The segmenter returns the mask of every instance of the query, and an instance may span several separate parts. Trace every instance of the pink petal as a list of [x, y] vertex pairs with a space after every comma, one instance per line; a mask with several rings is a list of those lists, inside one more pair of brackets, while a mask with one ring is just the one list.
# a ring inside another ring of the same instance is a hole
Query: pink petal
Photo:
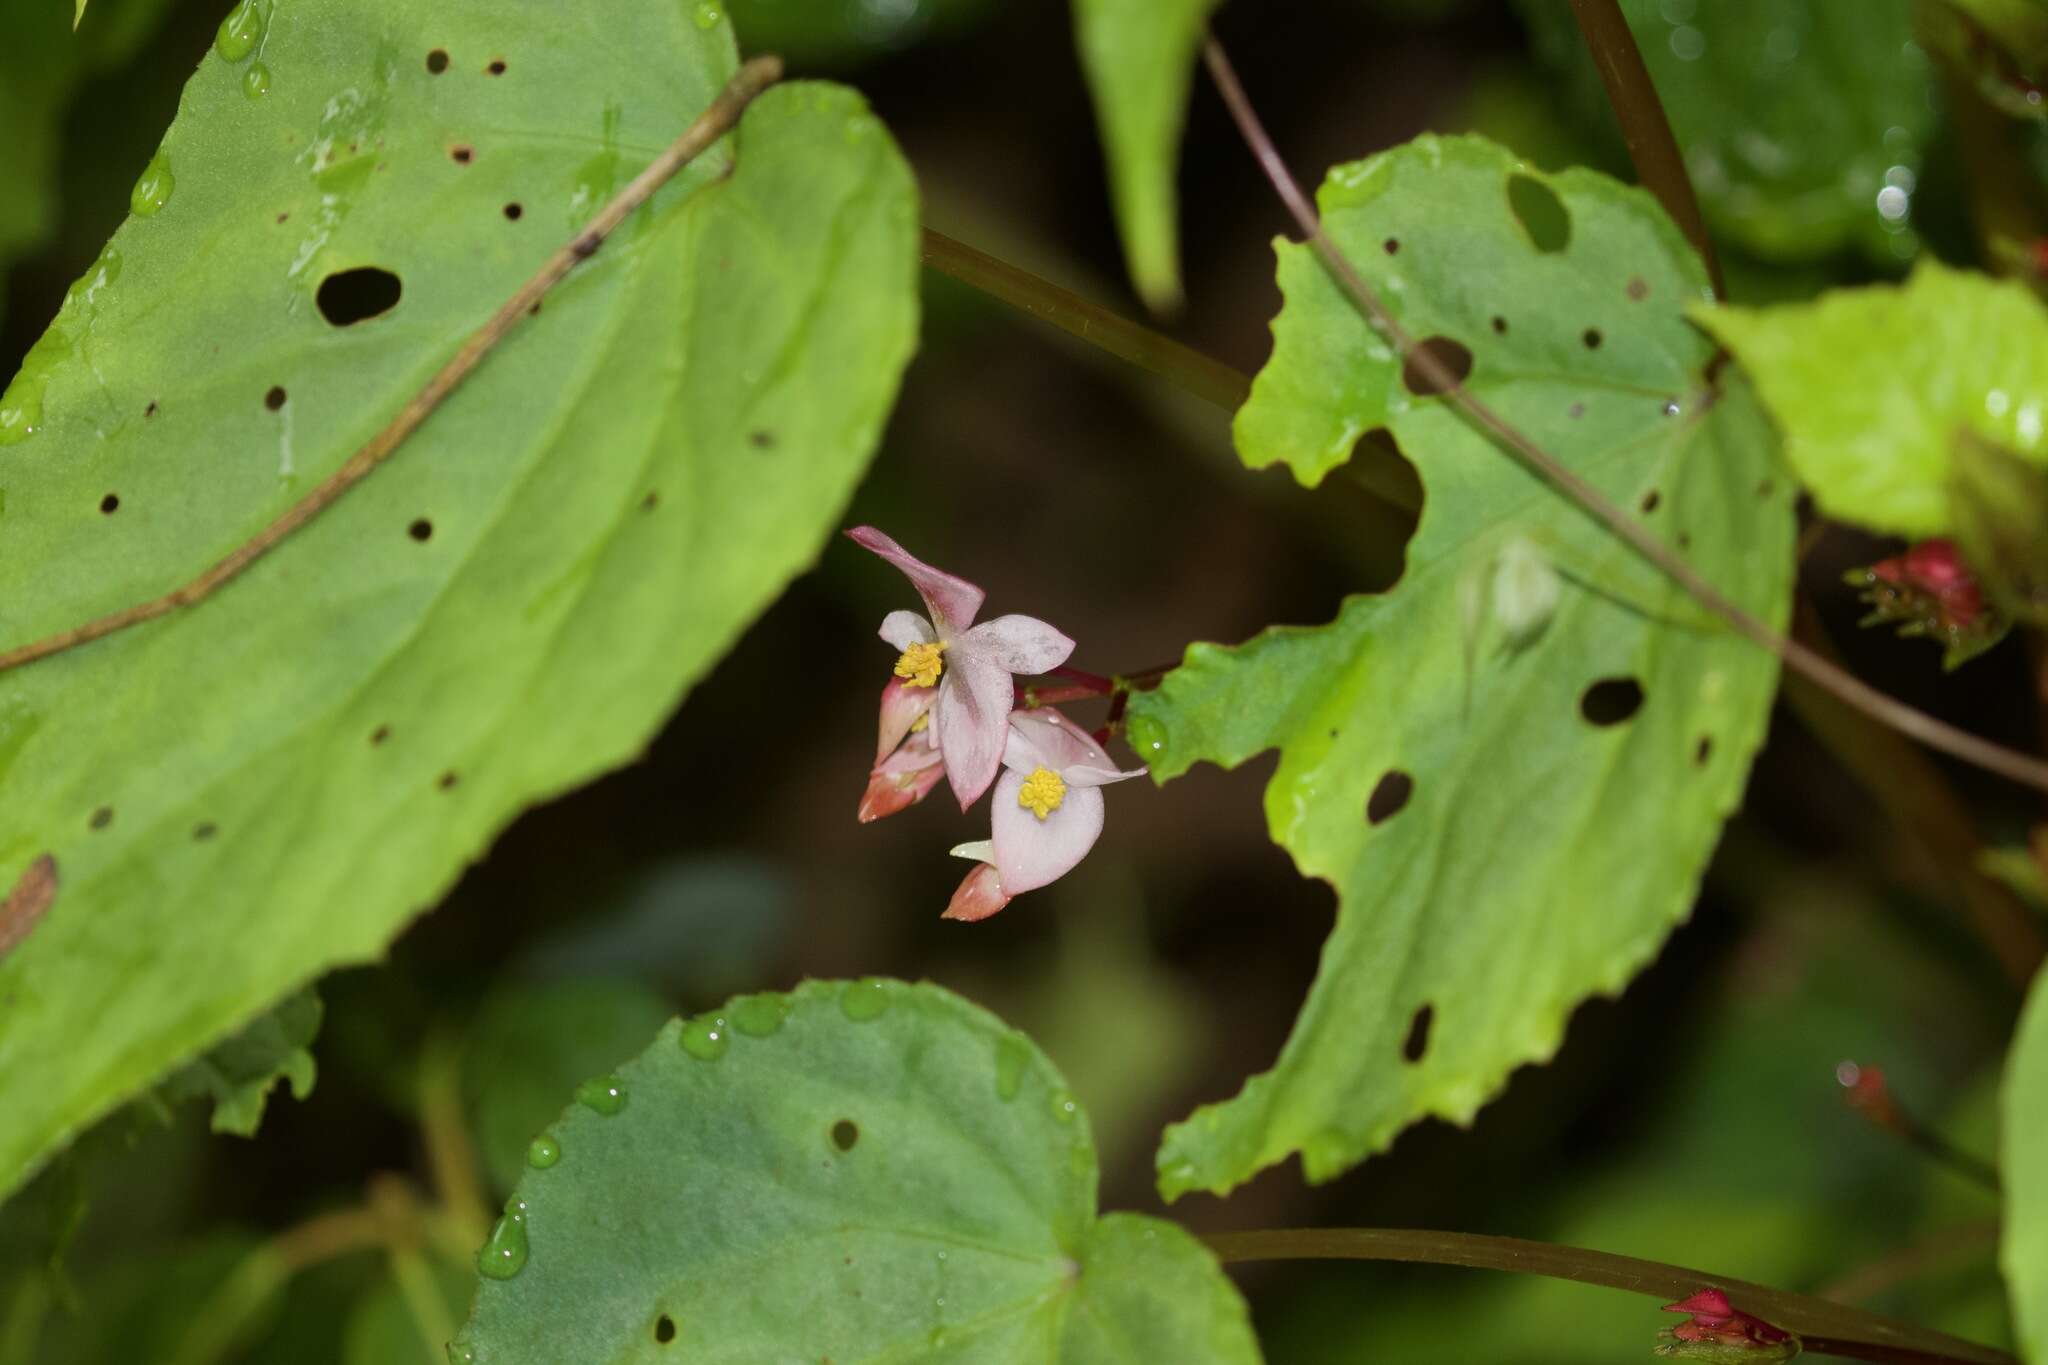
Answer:
[[1005, 891], [995, 868], [983, 862], [971, 871], [956, 890], [942, 918], [956, 921], [973, 922], [988, 918], [1005, 907], [1011, 898]]
[[907, 650], [913, 643], [931, 643], [938, 639], [937, 633], [926, 619], [909, 610], [897, 610], [887, 614], [878, 633], [883, 640], [899, 651]]
[[844, 532], [850, 539], [893, 564], [909, 578], [924, 600], [942, 636], [964, 632], [972, 623], [984, 599], [983, 590], [960, 578], [929, 566], [908, 552], [889, 536], [871, 527], [861, 526]]
[[871, 771], [870, 780], [857, 811], [859, 823], [868, 823], [908, 808], [924, 800], [944, 774], [937, 752], [921, 742], [924, 736], [915, 736]]
[[1010, 673], [980, 651], [956, 648], [948, 652], [948, 666], [941, 678], [934, 720], [950, 783], [964, 810], [981, 797], [1001, 766], [1014, 693]]
[[1022, 773], [1006, 772], [996, 786], [991, 813], [992, 837], [1002, 887], [1013, 896], [1046, 885], [1072, 869], [1090, 849], [1102, 831], [1105, 802], [1098, 788], [1069, 786], [1059, 807], [1042, 820], [1017, 802], [1025, 778]]
[[967, 632], [966, 639], [988, 651], [1013, 674], [1042, 674], [1065, 662], [1074, 649], [1074, 641], [1047, 623], [1027, 616], [1012, 614], [989, 620]]
[[1089, 734], [1052, 707], [1013, 710], [1003, 761], [1005, 765], [1026, 774], [1040, 766], [1057, 772], [1072, 785], [1097, 786], [1143, 773], [1143, 768], [1132, 773], [1117, 772], [1113, 760]]
[[903, 679], [892, 679], [884, 688], [880, 701], [877, 746], [875, 760], [877, 765], [894, 752], [910, 733], [912, 726], [932, 708], [937, 696], [937, 688], [909, 686]]
[[1718, 1288], [1707, 1288], [1685, 1299], [1663, 1306], [1662, 1311], [1725, 1318], [1733, 1317], [1736, 1311], [1725, 1292]]

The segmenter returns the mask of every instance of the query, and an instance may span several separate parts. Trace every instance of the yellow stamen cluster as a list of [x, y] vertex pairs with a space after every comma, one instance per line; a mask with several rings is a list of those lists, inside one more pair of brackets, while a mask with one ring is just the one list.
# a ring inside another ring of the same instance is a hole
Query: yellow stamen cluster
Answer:
[[1018, 792], [1018, 805], [1034, 813], [1041, 822], [1062, 805], [1067, 786], [1058, 774], [1045, 767], [1038, 767], [1028, 775]]
[[914, 643], [903, 651], [893, 670], [895, 676], [906, 680], [908, 685], [918, 687], [933, 687], [943, 671], [942, 652], [945, 645], [935, 642]]

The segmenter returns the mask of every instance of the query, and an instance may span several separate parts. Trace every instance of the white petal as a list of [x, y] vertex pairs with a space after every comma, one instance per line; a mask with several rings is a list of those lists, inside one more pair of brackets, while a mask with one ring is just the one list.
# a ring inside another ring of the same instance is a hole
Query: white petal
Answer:
[[949, 855], [979, 862], [992, 863], [994, 858], [992, 840], [981, 840], [957, 845], [949, 850]]
[[909, 610], [896, 610], [886, 616], [879, 632], [881, 638], [899, 651], [905, 650], [915, 643], [931, 643], [938, 639], [937, 632], [926, 619]]
[[1080, 727], [1052, 707], [1014, 710], [1009, 719], [1010, 733], [1003, 760], [1006, 765], [1027, 773], [1037, 767], [1046, 767], [1064, 775], [1070, 769], [1113, 770], [1114, 764], [1107, 753]]
[[1103, 827], [1104, 801], [1100, 791], [1092, 787], [1068, 787], [1060, 806], [1042, 820], [1032, 811], [1018, 804], [1018, 794], [1026, 778], [1015, 772], [1006, 772], [997, 784], [991, 810], [992, 837], [1002, 888], [1012, 896], [1046, 885], [1071, 870], [1092, 847]]
[[1013, 674], [1042, 674], [1066, 661], [1074, 649], [1074, 641], [1047, 623], [1027, 616], [1011, 614], [996, 618], [973, 628], [965, 637], [990, 652], [993, 657]]
[[1001, 766], [1014, 690], [1009, 673], [984, 654], [956, 647], [948, 652], [948, 665], [940, 681], [940, 695], [933, 713], [937, 729], [935, 737], [945, 760], [948, 778], [964, 811], [985, 792]]
[[897, 749], [910, 733], [917, 720], [931, 709], [936, 699], [936, 688], [909, 686], [904, 680], [892, 678], [883, 690], [879, 711], [877, 747], [875, 761], [878, 765]]
[[1060, 771], [1061, 778], [1071, 786], [1094, 788], [1146, 775], [1149, 770], [1143, 766], [1134, 770], [1118, 770], [1111, 767], [1100, 767], [1089, 765], [1077, 765]]

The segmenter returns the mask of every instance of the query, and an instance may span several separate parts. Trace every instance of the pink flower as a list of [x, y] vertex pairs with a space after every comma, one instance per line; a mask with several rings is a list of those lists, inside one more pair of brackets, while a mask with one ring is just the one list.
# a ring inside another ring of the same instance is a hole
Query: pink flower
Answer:
[[1049, 709], [1013, 711], [1002, 761], [1008, 770], [997, 784], [992, 809], [992, 838], [987, 843], [956, 847], [955, 854], [979, 859], [981, 863], [961, 884], [943, 917], [964, 920], [983, 919], [1001, 909], [1013, 896], [1044, 886], [1070, 871], [1094, 845], [1102, 830], [1105, 810], [1101, 786], [1142, 775], [1146, 770], [1119, 771], [1101, 746], [1057, 711]]
[[923, 563], [883, 533], [865, 525], [845, 532], [851, 539], [898, 567], [914, 583], [930, 614], [929, 619], [901, 609], [887, 615], [879, 632], [883, 639], [901, 652], [894, 671], [908, 689], [936, 690], [931, 715], [947, 777], [964, 811], [987, 790], [1002, 765], [1009, 713], [1015, 697], [1012, 675], [1044, 673], [1064, 662], [1074, 647], [1074, 641], [1043, 621], [1013, 614], [973, 625], [985, 596], [979, 587]]
[[1791, 1334], [1734, 1308], [1725, 1291], [1710, 1287], [1678, 1302], [1665, 1305], [1662, 1311], [1693, 1315], [1688, 1322], [1669, 1330], [1671, 1340], [1757, 1350], [1788, 1342]]

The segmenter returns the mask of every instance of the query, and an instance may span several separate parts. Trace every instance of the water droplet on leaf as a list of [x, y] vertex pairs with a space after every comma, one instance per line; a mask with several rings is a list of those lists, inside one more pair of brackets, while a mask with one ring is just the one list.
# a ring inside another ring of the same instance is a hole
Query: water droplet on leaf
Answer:
[[175, 184], [168, 159], [160, 150], [148, 164], [132, 190], [130, 204], [132, 213], [139, 217], [151, 217], [170, 200]]
[[246, 97], [253, 100], [269, 94], [271, 79], [270, 69], [260, 61], [251, 65], [244, 74], [242, 81], [243, 90]]
[[1022, 1039], [1012, 1035], [1006, 1035], [997, 1042], [995, 1083], [997, 1096], [1005, 1102], [1014, 1099], [1019, 1092], [1030, 1058], [1030, 1048]]
[[1059, 1090], [1054, 1092], [1050, 1098], [1050, 1107], [1052, 1115], [1057, 1121], [1064, 1123], [1071, 1122], [1078, 1114], [1078, 1105], [1069, 1091]]
[[561, 1154], [560, 1144], [550, 1136], [544, 1134], [534, 1138], [528, 1147], [527, 1158], [528, 1165], [535, 1169], [548, 1169], [559, 1161]]
[[720, 5], [708, 2], [697, 5], [694, 15], [696, 25], [701, 29], [708, 30], [716, 27], [725, 18]]
[[578, 1086], [574, 1096], [580, 1104], [602, 1115], [609, 1116], [617, 1114], [626, 1104], [627, 1092], [623, 1082], [614, 1074], [589, 1079]]
[[888, 983], [881, 978], [867, 977], [848, 983], [842, 991], [840, 1000], [842, 1011], [848, 1019], [858, 1022], [873, 1020], [887, 1011], [891, 1003]]
[[786, 1020], [789, 1006], [785, 997], [774, 993], [763, 993], [740, 998], [732, 1002], [728, 1012], [733, 1025], [741, 1032], [753, 1037], [767, 1037], [777, 1032]]
[[484, 1277], [507, 1281], [519, 1274], [527, 1262], [529, 1251], [526, 1223], [526, 1203], [515, 1198], [496, 1222], [478, 1255], [478, 1271]]
[[215, 47], [220, 57], [231, 64], [240, 62], [254, 51], [262, 35], [264, 22], [255, 0], [242, 0], [222, 22], [217, 32]]
[[688, 1054], [702, 1061], [716, 1061], [723, 1056], [730, 1043], [729, 1031], [725, 1017], [714, 1014], [704, 1014], [693, 1018], [684, 1025], [681, 1034], [681, 1045]]

